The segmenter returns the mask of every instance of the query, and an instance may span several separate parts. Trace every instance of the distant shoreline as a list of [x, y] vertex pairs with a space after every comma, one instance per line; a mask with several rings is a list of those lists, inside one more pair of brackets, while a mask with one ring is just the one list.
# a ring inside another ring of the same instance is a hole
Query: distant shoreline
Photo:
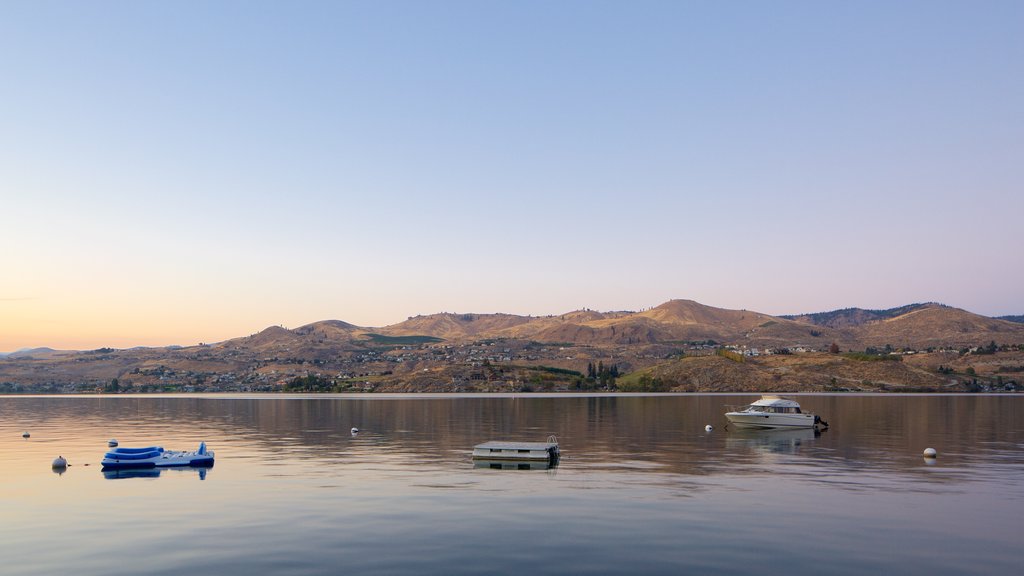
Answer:
[[1024, 397], [1024, 392], [898, 392], [892, 391], [856, 392], [781, 392], [717, 391], [713, 392], [529, 392], [523, 393], [489, 392], [432, 392], [416, 393], [400, 392], [354, 393], [222, 392], [101, 394], [79, 393], [55, 394], [0, 394], [0, 399], [13, 398], [92, 398], [103, 399], [122, 398], [129, 399], [149, 398], [158, 399], [162, 398], [287, 399], [354, 399], [358, 400], [385, 399], [499, 398], [508, 399], [541, 398], [569, 398], [665, 397], [710, 396], [756, 396], [764, 394], [775, 394], [785, 396], [839, 396], [843, 397], [898, 396], [912, 397], [931, 396], [973, 396]]

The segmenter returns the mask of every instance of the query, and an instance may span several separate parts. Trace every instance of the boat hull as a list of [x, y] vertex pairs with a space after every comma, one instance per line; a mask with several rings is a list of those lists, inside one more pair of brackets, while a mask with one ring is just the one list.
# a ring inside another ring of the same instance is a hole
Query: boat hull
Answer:
[[755, 412], [727, 412], [725, 416], [729, 423], [736, 428], [747, 429], [786, 429], [813, 428], [816, 424], [816, 419], [814, 415], [809, 413], [786, 414]]

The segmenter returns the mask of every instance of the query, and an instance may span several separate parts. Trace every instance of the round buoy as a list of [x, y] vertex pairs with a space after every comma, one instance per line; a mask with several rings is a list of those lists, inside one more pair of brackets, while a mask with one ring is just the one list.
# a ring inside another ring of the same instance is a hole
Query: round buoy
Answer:
[[115, 439], [110, 439], [108, 442], [108, 446], [110, 447], [114, 447], [118, 446], [118, 441]]
[[22, 434], [23, 439], [24, 438], [28, 438], [30, 437], [30, 433], [26, 431]]
[[712, 425], [709, 424], [705, 426], [705, 431], [709, 432], [713, 430], [713, 429]]
[[356, 427], [352, 427], [351, 429], [351, 433], [353, 434], [357, 434], [359, 433], [359, 429]]
[[58, 456], [52, 463], [52, 469], [63, 469], [68, 466], [67, 461], [63, 456]]
[[937, 456], [937, 451], [933, 448], [926, 448], [923, 453], [924, 457], [929, 458], [936, 458]]

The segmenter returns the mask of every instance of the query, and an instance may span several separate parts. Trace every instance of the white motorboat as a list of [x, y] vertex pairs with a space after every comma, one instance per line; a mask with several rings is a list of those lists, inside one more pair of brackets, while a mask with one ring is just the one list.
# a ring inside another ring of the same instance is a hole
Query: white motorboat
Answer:
[[207, 450], [205, 442], [201, 442], [198, 449], [194, 451], [184, 451], [166, 450], [161, 447], [155, 446], [143, 448], [129, 448], [119, 447], [107, 452], [101, 463], [104, 470], [123, 469], [131, 468], [136, 469], [185, 466], [202, 467], [211, 467], [214, 462], [214, 453]]
[[793, 400], [774, 395], [763, 395], [760, 399], [746, 406], [736, 407], [724, 414], [730, 424], [737, 428], [762, 429], [813, 428], [820, 427], [827, 428], [828, 424], [815, 414], [802, 411], [799, 403]]

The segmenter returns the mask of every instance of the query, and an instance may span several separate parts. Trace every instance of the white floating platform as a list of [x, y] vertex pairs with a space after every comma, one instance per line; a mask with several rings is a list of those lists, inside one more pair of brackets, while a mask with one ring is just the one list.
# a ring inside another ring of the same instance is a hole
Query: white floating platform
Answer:
[[514, 442], [492, 441], [475, 446], [472, 455], [473, 459], [494, 460], [541, 461], [550, 461], [558, 459], [559, 455], [558, 443], [550, 438], [548, 442]]

